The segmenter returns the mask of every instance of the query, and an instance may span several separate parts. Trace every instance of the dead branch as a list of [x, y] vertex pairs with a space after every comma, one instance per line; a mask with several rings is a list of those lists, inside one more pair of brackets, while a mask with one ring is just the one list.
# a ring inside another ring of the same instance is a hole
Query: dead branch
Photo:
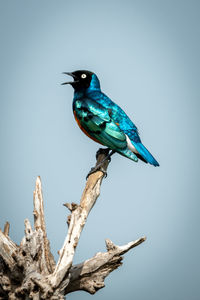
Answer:
[[4, 235], [6, 236], [10, 235], [9, 234], [10, 225], [9, 222], [6, 222], [4, 226]]
[[34, 193], [34, 213], [33, 211], [34, 217], [34, 224], [35, 230], [39, 232], [41, 230], [43, 234], [42, 235], [42, 243], [41, 264], [41, 268], [45, 274], [52, 273], [55, 267], [55, 264], [53, 256], [50, 251], [50, 249], [49, 242], [47, 238], [45, 221], [44, 210], [43, 199], [41, 181], [40, 177], [37, 177], [35, 190]]
[[[63, 299], [66, 294], [79, 290], [83, 290], [93, 294], [99, 289], [104, 287], [104, 280], [106, 276], [122, 264], [122, 256], [128, 251], [145, 241], [145, 237], [139, 239], [122, 246], [114, 245], [110, 240], [106, 240], [107, 251], [103, 253], [98, 253], [92, 258], [80, 264], [73, 266], [73, 259], [80, 236], [88, 216], [100, 193], [100, 189], [104, 174], [100, 169], [89, 176], [79, 204], [71, 203], [66, 203], [65, 206], [70, 210], [71, 214], [68, 218], [68, 231], [63, 246], [59, 252], [59, 258], [56, 266], [50, 250], [50, 245], [47, 237], [45, 221], [41, 181], [40, 177], [37, 178], [34, 194], [34, 231], [28, 219], [25, 220], [25, 234], [19, 246], [12, 242], [9, 236], [9, 223], [5, 223], [4, 232], [0, 231], [0, 299], [53, 299], [51, 300]], [[103, 167], [106, 172], [109, 162], [105, 159], [109, 151], [105, 149], [97, 155], [97, 165], [104, 160]]]

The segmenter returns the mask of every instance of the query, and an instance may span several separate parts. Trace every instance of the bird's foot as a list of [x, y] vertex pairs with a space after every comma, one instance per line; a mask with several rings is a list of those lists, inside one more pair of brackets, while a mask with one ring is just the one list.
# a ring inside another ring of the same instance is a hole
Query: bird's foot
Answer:
[[107, 177], [107, 173], [105, 169], [103, 168], [103, 164], [104, 164], [106, 160], [110, 163], [111, 159], [111, 157], [115, 152], [113, 149], [110, 153], [110, 149], [108, 148], [101, 148], [97, 151], [96, 156], [97, 161], [99, 156], [99, 155], [103, 154], [107, 156], [99, 163], [94, 167], [92, 168], [91, 169], [86, 178], [86, 180], [87, 180], [89, 176], [97, 171], [102, 171], [104, 175], [105, 179]]
[[89, 176], [97, 171], [99, 171], [103, 172], [105, 179], [107, 177], [107, 173], [103, 167], [98, 165], [92, 168], [91, 169], [88, 174], [87, 173], [86, 180], [87, 180]]

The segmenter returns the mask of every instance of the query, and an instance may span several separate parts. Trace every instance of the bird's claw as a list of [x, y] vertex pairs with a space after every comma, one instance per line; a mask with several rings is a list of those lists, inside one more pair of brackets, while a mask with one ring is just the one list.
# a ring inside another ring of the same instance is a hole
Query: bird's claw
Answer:
[[107, 175], [107, 173], [104, 169], [103, 167], [95, 167], [91, 168], [91, 169], [88, 174], [87, 173], [86, 180], [87, 180], [89, 176], [97, 171], [101, 171], [106, 179]]
[[116, 152], [113, 150], [112, 149], [111, 153], [109, 148], [100, 148], [96, 153], [96, 160], [98, 160], [98, 156], [101, 154], [104, 154], [106, 157], [98, 164], [94, 167], [92, 168], [91, 169], [86, 178], [86, 180], [87, 180], [89, 176], [97, 171], [102, 171], [104, 175], [105, 179], [107, 177], [107, 173], [105, 169], [104, 170], [103, 165], [106, 161], [107, 160], [109, 164], [111, 160], [111, 156]]
[[111, 157], [110, 155], [107, 159], [110, 164], [111, 161]]
[[107, 178], [107, 173], [104, 169], [104, 171], [100, 170], [103, 172], [104, 176], [104, 178]]

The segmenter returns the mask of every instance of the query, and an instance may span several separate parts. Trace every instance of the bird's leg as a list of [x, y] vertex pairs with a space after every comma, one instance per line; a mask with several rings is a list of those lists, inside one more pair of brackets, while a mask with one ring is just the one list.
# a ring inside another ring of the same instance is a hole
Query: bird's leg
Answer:
[[[95, 168], [97, 168], [98, 169], [107, 159], [110, 163], [111, 159], [111, 156], [117, 151], [112, 150], [111, 151], [100, 163], [95, 166]], [[99, 151], [98, 149], [97, 153]], [[98, 158], [98, 155], [97, 156]]]
[[86, 178], [86, 179], [92, 174], [99, 170], [103, 172], [105, 177], [107, 177], [107, 173], [103, 167], [103, 165], [107, 159], [110, 163], [111, 159], [111, 156], [117, 151], [111, 150], [111, 151], [109, 154], [110, 149], [108, 148], [104, 149], [100, 148], [97, 152], [96, 155], [96, 159], [98, 159], [98, 156], [103, 153], [104, 155], [107, 151], [108, 152], [107, 156], [99, 163], [94, 167], [92, 168], [91, 169]]

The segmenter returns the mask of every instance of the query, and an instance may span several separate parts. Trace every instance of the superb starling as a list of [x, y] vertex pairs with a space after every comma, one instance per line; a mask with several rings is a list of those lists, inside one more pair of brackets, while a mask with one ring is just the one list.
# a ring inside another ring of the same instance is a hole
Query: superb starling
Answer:
[[73, 72], [65, 72], [63, 73], [73, 77], [74, 81], [62, 83], [65, 84], [69, 84], [74, 88], [73, 109], [74, 116], [77, 123], [80, 128], [88, 137], [112, 150], [109, 157], [115, 152], [116, 152], [136, 162], [140, 159], [145, 163], [149, 163], [155, 166], [159, 166], [159, 164], [142, 143], [136, 126], [134, 124], [123, 110], [107, 96], [101, 91], [99, 80], [95, 73], [85, 70], [80, 70]]

